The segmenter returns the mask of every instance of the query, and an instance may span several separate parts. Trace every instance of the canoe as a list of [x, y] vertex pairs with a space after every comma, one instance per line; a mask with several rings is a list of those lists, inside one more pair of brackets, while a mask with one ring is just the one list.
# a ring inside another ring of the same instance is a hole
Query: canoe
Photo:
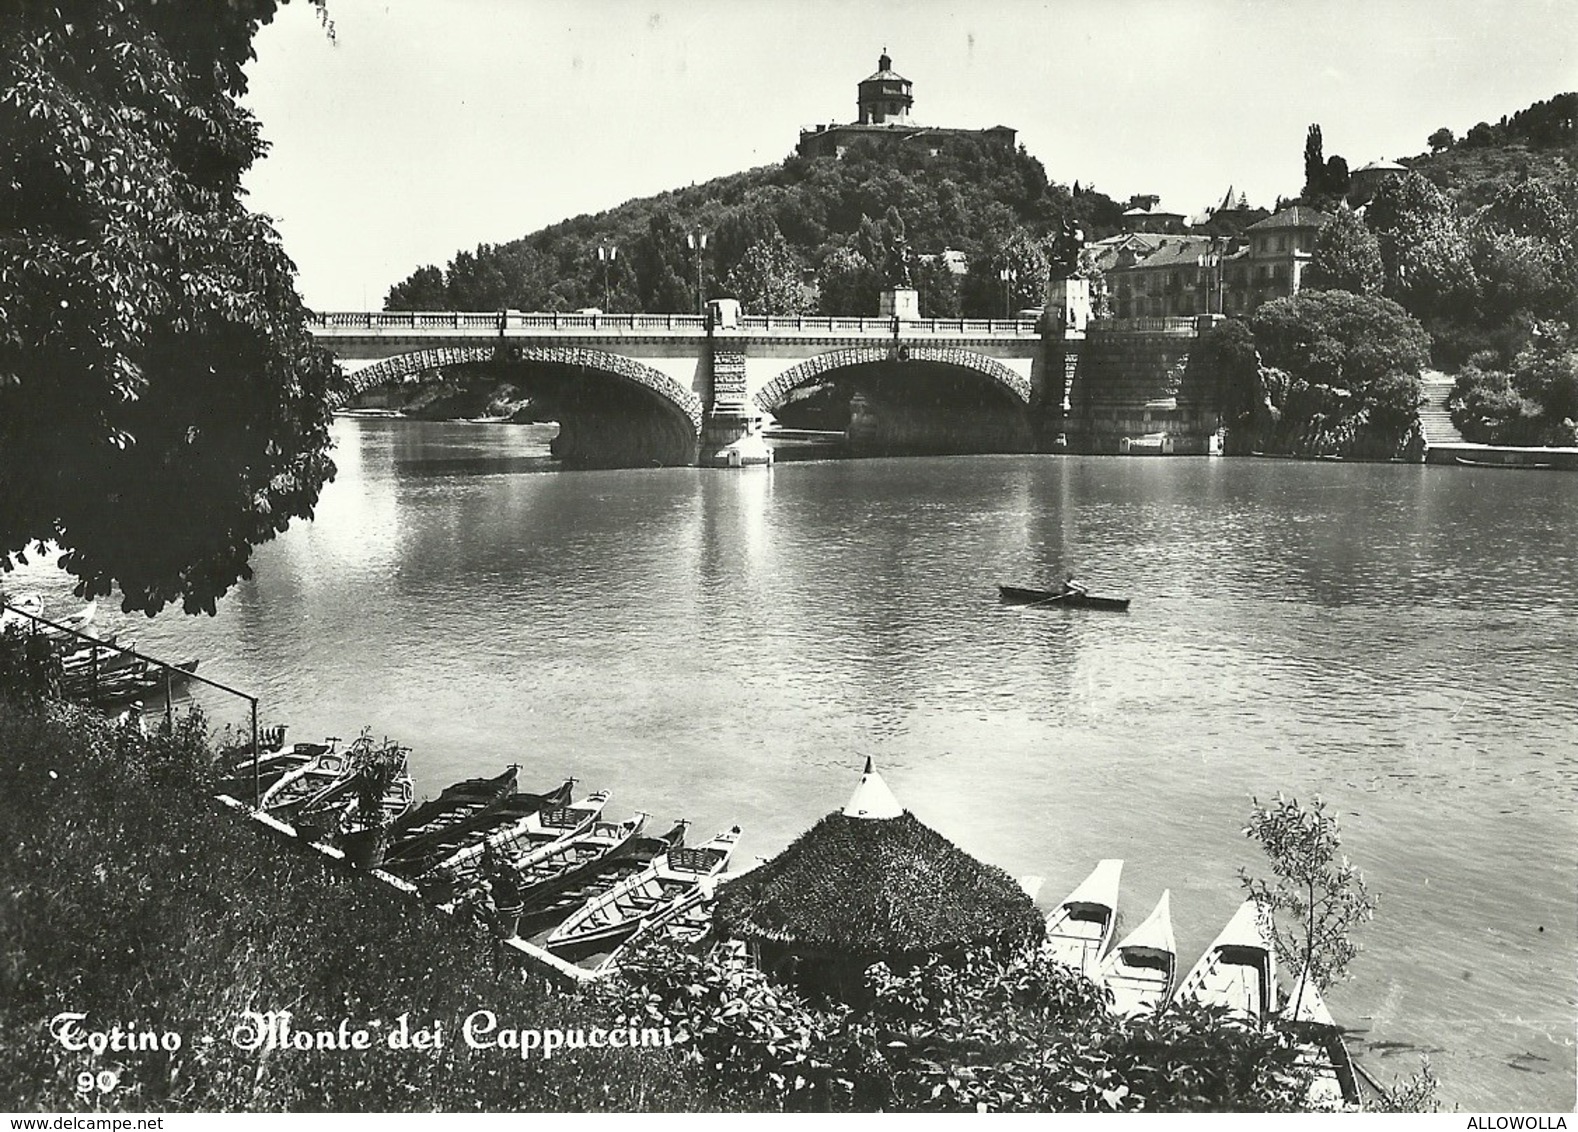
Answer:
[[649, 815], [639, 811], [635, 817], [619, 823], [597, 820], [580, 833], [531, 848], [517, 856], [504, 858], [504, 863], [513, 873], [524, 906], [542, 904], [554, 891], [561, 890], [566, 879], [581, 875], [598, 862], [614, 854], [639, 835]]
[[1094, 981], [1098, 976], [1100, 960], [1110, 944], [1114, 928], [1123, 860], [1119, 859], [1103, 859], [1082, 883], [1049, 914], [1046, 921], [1046, 945], [1053, 959], [1070, 967]]
[[518, 857], [538, 846], [574, 836], [591, 826], [600, 816], [610, 796], [610, 791], [596, 791], [581, 801], [535, 811], [496, 831], [480, 841], [467, 845], [440, 861], [431, 870], [456, 876], [473, 872], [482, 866], [485, 855], [492, 853], [502, 861]]
[[1257, 1025], [1263, 1025], [1277, 1009], [1274, 950], [1261, 922], [1256, 901], [1250, 898], [1241, 905], [1219, 935], [1180, 983], [1175, 1002], [1192, 1001], [1225, 1007], [1234, 1015]]
[[516, 789], [519, 765], [512, 765], [499, 775], [489, 778], [481, 777], [464, 780], [446, 787], [437, 798], [426, 801], [393, 824], [388, 831], [390, 852], [399, 846], [410, 848], [471, 817], [491, 812], [502, 806]]
[[1170, 891], [1165, 889], [1158, 903], [1148, 918], [1116, 946], [1101, 964], [1100, 977], [1112, 996], [1112, 1010], [1119, 1015], [1128, 1016], [1160, 1010], [1166, 1005], [1176, 977], [1177, 949], [1170, 917]]
[[651, 863], [646, 869], [624, 880], [571, 915], [548, 935], [545, 945], [551, 950], [583, 949], [618, 942], [635, 931], [644, 920], [667, 912], [709, 878], [724, 871], [741, 832], [737, 825], [697, 848], [676, 848]]
[[1511, 470], [1546, 470], [1551, 469], [1553, 465], [1548, 462], [1536, 462], [1507, 459], [1500, 461], [1491, 461], [1477, 460], [1457, 455], [1456, 462], [1461, 465], [1479, 468], [1506, 469]]
[[1311, 1108], [1322, 1111], [1338, 1111], [1362, 1106], [1358, 1075], [1340, 1028], [1335, 1022], [1313, 981], [1304, 972], [1300, 975], [1284, 1006], [1283, 1017], [1296, 1034], [1299, 1046], [1299, 1062], [1313, 1071], [1308, 1097]]
[[515, 793], [510, 795], [495, 809], [473, 815], [415, 841], [405, 841], [390, 847], [383, 866], [387, 871], [409, 878], [419, 876], [465, 847], [480, 843], [498, 831], [533, 813], [567, 804], [570, 800], [574, 781], [573, 777], [547, 793]]
[[1073, 593], [1064, 594], [1059, 591], [999, 585], [1000, 600], [1004, 603], [1022, 605], [1035, 605], [1042, 608], [1065, 607], [1112, 611], [1128, 611], [1131, 599], [1106, 597]]
[[683, 845], [688, 822], [682, 819], [663, 836], [636, 836], [616, 852], [568, 875], [551, 885], [540, 886], [525, 895], [524, 910], [530, 929], [539, 931], [557, 925], [578, 909], [601, 896], [626, 879], [645, 870], [655, 860]]

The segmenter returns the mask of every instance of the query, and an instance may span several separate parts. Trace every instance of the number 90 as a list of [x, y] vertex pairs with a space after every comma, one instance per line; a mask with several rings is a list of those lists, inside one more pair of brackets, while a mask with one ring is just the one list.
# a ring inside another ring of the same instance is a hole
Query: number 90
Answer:
[[119, 1074], [109, 1070], [104, 1070], [97, 1073], [85, 1071], [79, 1073], [76, 1078], [76, 1091], [80, 1094], [88, 1094], [96, 1090], [101, 1093], [109, 1093], [118, 1086]]

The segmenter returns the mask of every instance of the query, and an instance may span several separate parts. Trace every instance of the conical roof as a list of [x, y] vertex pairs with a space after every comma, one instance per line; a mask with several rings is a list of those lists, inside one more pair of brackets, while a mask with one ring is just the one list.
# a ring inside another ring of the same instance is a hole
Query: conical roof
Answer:
[[[770, 861], [720, 889], [714, 918], [728, 936], [776, 943], [799, 953], [875, 958], [942, 950], [1025, 935], [1038, 939], [1045, 927], [1030, 897], [1006, 872], [978, 861], [901, 808], [868, 762], [868, 771], [846, 811], [829, 814]], [[894, 816], [856, 815], [849, 810], [897, 810]]]
[[868, 756], [861, 781], [842, 812], [845, 816], [869, 820], [894, 819], [905, 812], [874, 766], [873, 760]]

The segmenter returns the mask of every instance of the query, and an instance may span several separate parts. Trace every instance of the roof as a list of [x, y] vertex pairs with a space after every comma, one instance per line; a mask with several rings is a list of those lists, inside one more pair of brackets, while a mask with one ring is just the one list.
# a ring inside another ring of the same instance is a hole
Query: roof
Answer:
[[891, 59], [884, 51], [879, 57], [877, 71], [862, 82], [866, 83], [877, 81], [896, 81], [906, 83], [910, 82], [891, 69]]
[[772, 860], [720, 888], [714, 918], [729, 936], [776, 943], [795, 951], [856, 957], [897, 956], [1019, 937], [1039, 938], [1044, 932], [1043, 919], [1022, 887], [1001, 869], [979, 862], [908, 813], [887, 819], [858, 818], [838, 813], [829, 814]]
[[1376, 172], [1409, 172], [1408, 168], [1396, 162], [1383, 160], [1369, 162], [1353, 172], [1378, 171]]
[[1116, 268], [1112, 270], [1132, 270], [1197, 265], [1199, 257], [1209, 252], [1212, 246], [1212, 239], [1205, 237], [1184, 237], [1167, 242], [1148, 255], [1126, 268]]
[[1301, 228], [1321, 228], [1332, 218], [1327, 214], [1305, 205], [1299, 204], [1290, 207], [1248, 227], [1245, 231], [1262, 231], [1272, 229]]
[[890, 819], [901, 816], [905, 811], [874, 767], [872, 759], [868, 756], [861, 781], [842, 813], [849, 817], [870, 820]]

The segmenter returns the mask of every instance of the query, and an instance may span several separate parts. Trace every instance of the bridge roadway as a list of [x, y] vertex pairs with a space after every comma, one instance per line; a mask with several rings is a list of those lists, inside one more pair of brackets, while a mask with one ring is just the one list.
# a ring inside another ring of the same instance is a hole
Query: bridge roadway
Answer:
[[[454, 367], [483, 367], [553, 405], [562, 427], [556, 451], [569, 460], [594, 464], [714, 464], [719, 449], [749, 432], [762, 415], [775, 413], [805, 388], [844, 382], [852, 389], [851, 441], [869, 451], [1034, 451], [1045, 411], [1061, 417], [1081, 337], [1026, 319], [909, 319], [669, 314], [567, 314], [518, 312], [384, 312], [324, 312], [313, 317], [313, 336], [333, 352], [346, 373], [353, 398], [384, 387], [427, 380]], [[1193, 320], [1177, 319], [1166, 331], [1193, 333]]]

